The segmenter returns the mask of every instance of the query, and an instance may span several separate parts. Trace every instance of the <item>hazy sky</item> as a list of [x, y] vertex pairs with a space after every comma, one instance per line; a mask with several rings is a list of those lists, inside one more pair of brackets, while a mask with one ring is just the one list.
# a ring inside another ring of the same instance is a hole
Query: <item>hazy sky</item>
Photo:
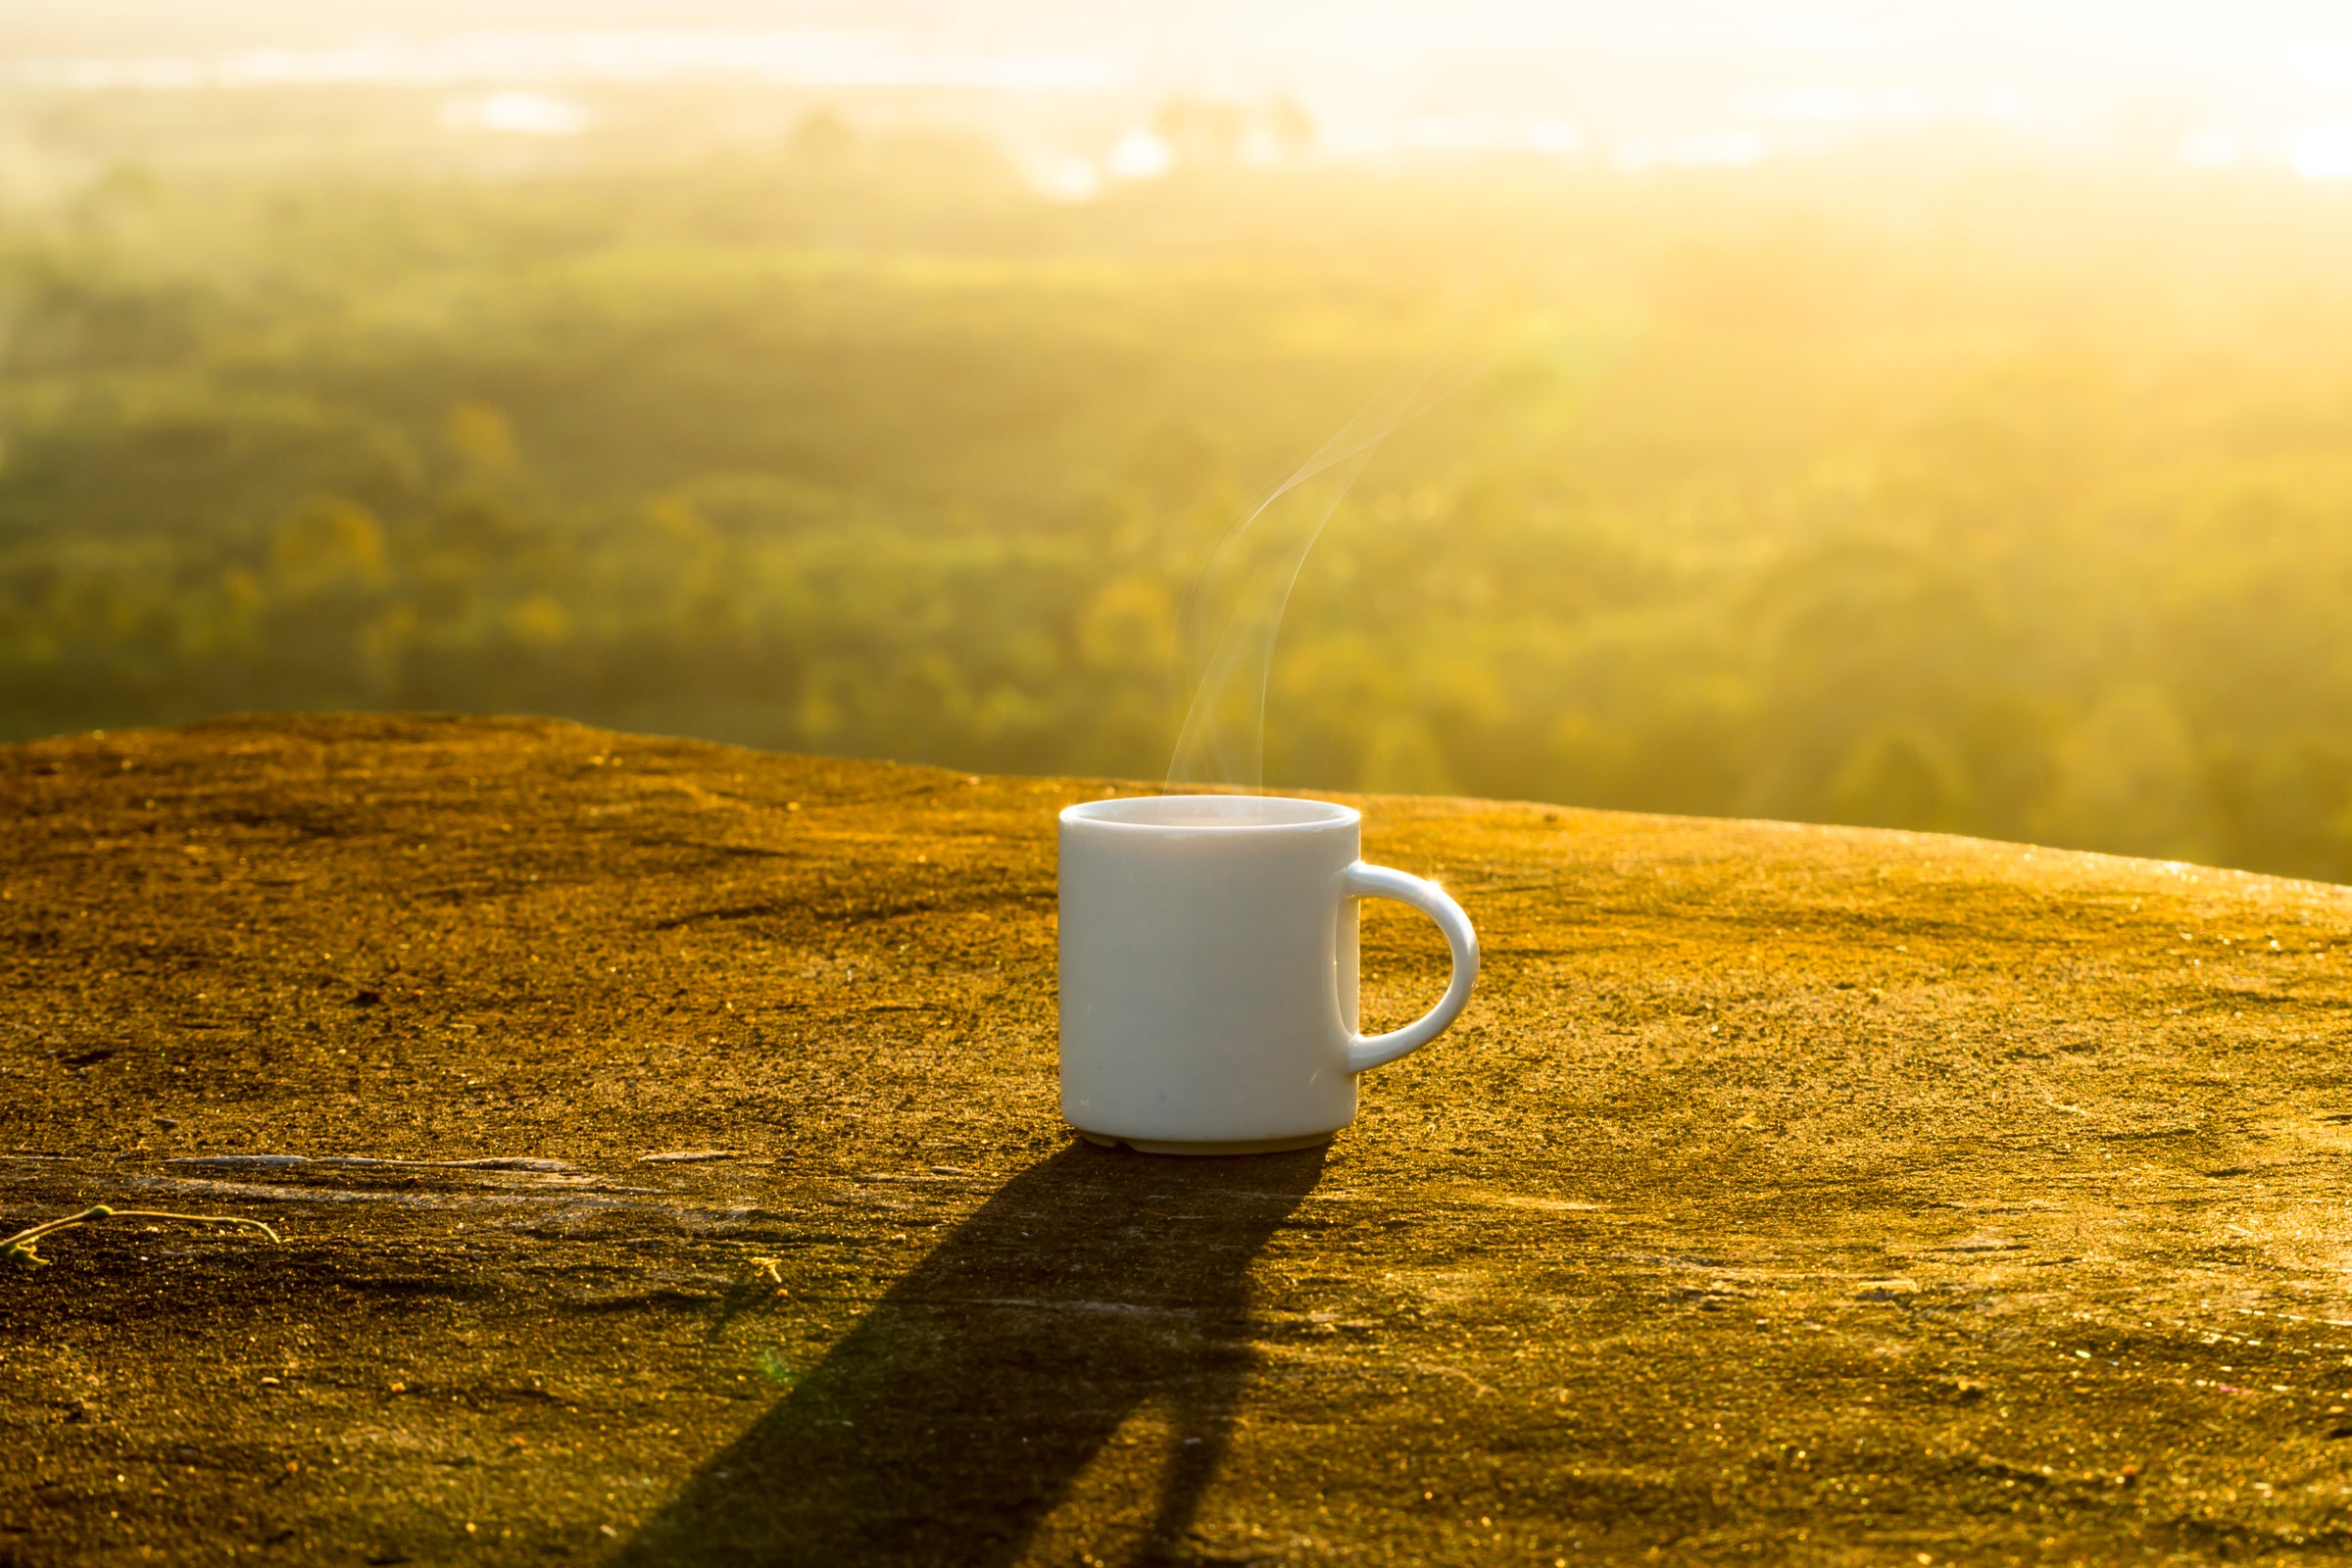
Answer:
[[[239, 86], [332, 71], [406, 73], [408, 84], [527, 87], [734, 73], [827, 86], [945, 84], [1008, 94], [1089, 96], [1122, 113], [1182, 93], [1246, 99], [1288, 93], [1308, 106], [1334, 138], [1473, 135], [1472, 122], [1516, 126], [1508, 133], [1632, 146], [1642, 137], [1739, 137], [1785, 145], [1873, 126], [1973, 123], [2054, 145], [2113, 148], [2135, 140], [2211, 162], [2284, 157], [2332, 133], [2352, 152], [2352, 6], [2259, 0], [2063, 4], [2047, 0], [1950, 0], [1909, 5], [1841, 0], [1646, 0], [1642, 6], [1479, 0], [1190, 0], [1184, 5], [1060, 0], [16, 0], [0, 9], [0, 49], [24, 63], [246, 60], [274, 49], [270, 67], [201, 78]], [[27, 78], [24, 81], [114, 83], [102, 70]], [[504, 54], [481, 40], [505, 33]]]

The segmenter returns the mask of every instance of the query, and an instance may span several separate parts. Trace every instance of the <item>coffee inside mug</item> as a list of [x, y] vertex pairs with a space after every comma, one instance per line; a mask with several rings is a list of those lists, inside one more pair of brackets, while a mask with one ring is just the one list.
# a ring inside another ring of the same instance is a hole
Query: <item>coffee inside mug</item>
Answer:
[[1141, 827], [1206, 830], [1295, 826], [1350, 821], [1356, 814], [1350, 808], [1330, 803], [1286, 797], [1190, 795], [1123, 798], [1084, 804], [1070, 808], [1069, 814], [1083, 820]]

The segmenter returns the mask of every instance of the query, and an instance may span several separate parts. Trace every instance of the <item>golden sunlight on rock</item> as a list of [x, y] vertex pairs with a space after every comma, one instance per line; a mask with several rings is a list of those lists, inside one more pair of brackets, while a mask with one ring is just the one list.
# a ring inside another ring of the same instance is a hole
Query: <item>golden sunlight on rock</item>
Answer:
[[[1053, 813], [1121, 787], [772, 756], [530, 721], [289, 718], [39, 742], [0, 751], [0, 950], [8, 954], [0, 1221], [12, 1230], [97, 1204], [265, 1219], [284, 1239], [119, 1218], [48, 1236], [41, 1266], [0, 1276], [1, 1527], [18, 1561], [213, 1560], [224, 1546], [442, 1562], [590, 1552], [624, 1562], [1506, 1561], [1744, 1553], [1821, 1561], [2316, 1555], [2343, 1527], [2352, 1373], [2339, 1167], [2352, 1133], [2338, 1058], [2352, 980], [2352, 893], [2316, 884], [1931, 836], [1419, 799], [1365, 798], [1367, 855], [1442, 878], [1481, 926], [1486, 972], [1456, 1030], [1365, 1082], [1363, 1117], [1326, 1150], [1244, 1159], [1165, 1160], [1080, 1145], [1060, 1127], [1054, 1078]], [[1444, 952], [1419, 917], [1370, 906], [1364, 938], [1369, 1015], [1417, 1012], [1443, 980]]]

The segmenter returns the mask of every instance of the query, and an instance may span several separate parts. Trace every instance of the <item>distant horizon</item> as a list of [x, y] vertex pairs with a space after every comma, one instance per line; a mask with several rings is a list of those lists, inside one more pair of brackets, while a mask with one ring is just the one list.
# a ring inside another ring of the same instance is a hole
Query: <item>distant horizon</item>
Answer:
[[1511, 153], [1619, 169], [1737, 167], [1926, 136], [1976, 141], [2000, 154], [2352, 179], [2352, 23], [2318, 6], [2173, 6], [2156, 15], [2126, 6], [1912, 5], [1894, 16], [1855, 4], [1669, 5], [1630, 23], [1595, 6], [1211, 6], [1172, 24], [1138, 7], [958, 8], [911, 0], [877, 6], [608, 3], [562, 7], [522, 0], [482, 7], [397, 0], [299, 9], [259, 0], [189, 15], [149, 0], [28, 8], [0, 24], [0, 76], [24, 94], [377, 87], [440, 95], [449, 122], [515, 137], [575, 135], [597, 124], [601, 98], [680, 87], [826, 93], [849, 118], [976, 128], [1006, 144], [1051, 194], [1083, 196], [1107, 183], [1163, 172], [1188, 156], [1153, 127], [1169, 103], [1198, 102], [1249, 118], [1293, 105], [1312, 130], [1309, 142], [1280, 150], [1263, 127], [1242, 122], [1227, 151], [1251, 162], [1301, 151], [1326, 160], [1376, 161]]

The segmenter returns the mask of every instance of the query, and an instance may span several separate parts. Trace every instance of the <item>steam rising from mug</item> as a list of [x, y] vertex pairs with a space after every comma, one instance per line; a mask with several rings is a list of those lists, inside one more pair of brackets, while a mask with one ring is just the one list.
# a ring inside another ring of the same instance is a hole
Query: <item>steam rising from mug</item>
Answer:
[[1304, 561], [1349, 487], [1386, 438], [1468, 382], [1468, 372], [1442, 377], [1435, 359], [1394, 380], [1291, 474], [1259, 497], [1220, 536], [1188, 598], [1183, 627], [1188, 662], [1197, 675], [1194, 694], [1172, 757], [1166, 782], [1168, 789], [1223, 785], [1262, 792], [1264, 709], [1271, 662], [1283, 613]]

